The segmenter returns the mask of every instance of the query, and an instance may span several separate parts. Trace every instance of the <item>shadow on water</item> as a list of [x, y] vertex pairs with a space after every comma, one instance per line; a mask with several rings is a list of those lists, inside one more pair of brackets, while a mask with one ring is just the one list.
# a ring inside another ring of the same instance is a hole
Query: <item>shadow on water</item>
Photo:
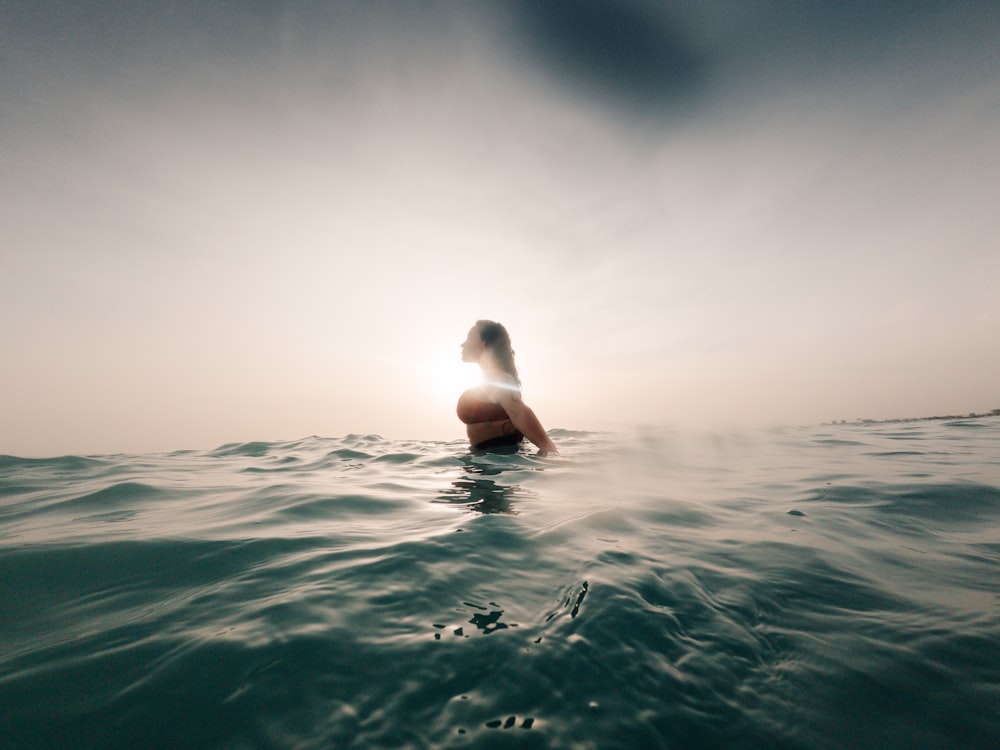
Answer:
[[[520, 485], [500, 482], [500, 476], [506, 471], [522, 467], [497, 463], [481, 463], [484, 453], [478, 452], [461, 458], [464, 476], [453, 481], [450, 486], [442, 490], [436, 502], [446, 503], [484, 514], [517, 514], [514, 504], [514, 499], [527, 493]], [[490, 452], [513, 455], [517, 454], [517, 446], [508, 451], [501, 449]]]
[[485, 475], [497, 475], [504, 471], [500, 468], [477, 465], [463, 465], [462, 470], [469, 476], [454, 480], [450, 486], [442, 490], [436, 501], [458, 506], [481, 513], [515, 513], [513, 500], [521, 489], [516, 485], [505, 485], [494, 479], [490, 479]]

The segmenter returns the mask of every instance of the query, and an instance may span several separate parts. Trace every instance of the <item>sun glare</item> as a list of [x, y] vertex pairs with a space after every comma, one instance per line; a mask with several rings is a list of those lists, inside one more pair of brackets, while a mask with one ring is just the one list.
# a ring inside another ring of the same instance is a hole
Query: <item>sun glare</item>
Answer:
[[431, 390], [437, 397], [450, 402], [456, 401], [463, 391], [475, 384], [481, 380], [480, 370], [475, 364], [463, 362], [460, 357], [459, 347], [451, 346], [438, 351], [427, 362], [425, 373]]

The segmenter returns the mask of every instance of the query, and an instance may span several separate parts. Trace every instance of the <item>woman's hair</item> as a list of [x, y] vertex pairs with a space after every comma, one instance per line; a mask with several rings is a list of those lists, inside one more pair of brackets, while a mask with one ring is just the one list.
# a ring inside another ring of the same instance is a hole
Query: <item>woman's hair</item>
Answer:
[[514, 352], [512, 348], [509, 334], [503, 325], [497, 322], [486, 320], [477, 320], [476, 325], [480, 338], [487, 349], [491, 351], [501, 369], [508, 374], [512, 376], [520, 387], [520, 381], [514, 359]]

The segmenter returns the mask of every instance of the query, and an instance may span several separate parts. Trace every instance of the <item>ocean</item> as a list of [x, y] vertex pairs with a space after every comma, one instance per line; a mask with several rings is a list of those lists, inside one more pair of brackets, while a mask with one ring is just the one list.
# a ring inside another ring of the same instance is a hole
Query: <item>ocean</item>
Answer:
[[0, 747], [10, 750], [45, 748], [801, 748], [1000, 748], [1000, 417], [708, 433], [661, 429], [608, 433], [551, 431], [562, 455], [472, 454], [464, 442], [399, 441], [368, 435], [223, 445], [215, 450], [34, 459], [0, 456]]

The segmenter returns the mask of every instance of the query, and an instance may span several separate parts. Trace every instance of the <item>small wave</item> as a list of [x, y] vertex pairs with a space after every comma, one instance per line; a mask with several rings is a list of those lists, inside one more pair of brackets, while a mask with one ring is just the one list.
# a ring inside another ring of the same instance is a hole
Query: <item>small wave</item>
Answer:
[[0, 470], [7, 470], [36, 469], [41, 468], [74, 472], [84, 472], [102, 468], [108, 463], [106, 459], [91, 457], [71, 455], [47, 458], [24, 458], [0, 453]]
[[882, 510], [910, 517], [948, 523], [975, 524], [993, 519], [1000, 513], [1000, 488], [970, 482], [964, 483], [914, 485], [898, 485], [882, 488], [882, 494], [888, 501], [882, 506]]
[[70, 506], [104, 508], [127, 504], [138, 503], [150, 498], [161, 496], [166, 492], [161, 488], [150, 484], [133, 481], [124, 481], [68, 500], [63, 503], [63, 507]]
[[333, 458], [349, 460], [367, 460], [372, 458], [371, 454], [350, 448], [341, 448], [331, 451], [327, 455], [329, 458]]
[[276, 444], [265, 442], [253, 441], [251, 442], [226, 444], [210, 452], [209, 455], [222, 457], [235, 455], [257, 457], [267, 455]]

